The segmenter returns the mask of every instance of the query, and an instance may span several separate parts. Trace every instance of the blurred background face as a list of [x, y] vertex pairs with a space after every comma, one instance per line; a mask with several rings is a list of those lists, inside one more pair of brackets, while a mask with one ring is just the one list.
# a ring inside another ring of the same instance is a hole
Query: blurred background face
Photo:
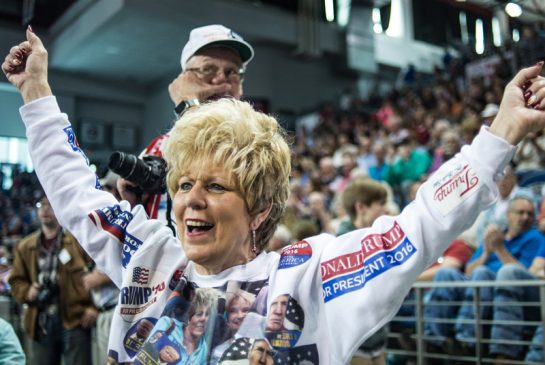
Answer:
[[47, 198], [43, 197], [37, 204], [38, 212], [38, 217], [42, 225], [51, 228], [56, 228], [59, 224], [54, 213], [52, 208]]
[[506, 167], [504, 178], [500, 180], [496, 183], [501, 197], [503, 198], [501, 199], [506, 199], [509, 195], [513, 189], [517, 182], [517, 180], [516, 176], [512, 170], [512, 168], [508, 167], [507, 169]]
[[533, 204], [525, 199], [518, 199], [513, 201], [510, 208], [508, 212], [508, 217], [509, 231], [513, 237], [528, 230], [533, 226], [534, 222], [534, 217], [535, 213]]
[[225, 47], [214, 47], [199, 51], [187, 61], [187, 69], [197, 68], [202, 70], [211, 69], [217, 69], [218, 71], [215, 75], [211, 76], [197, 73], [195, 74], [203, 81], [212, 85], [217, 85], [228, 84], [231, 86], [230, 91], [224, 94], [213, 95], [210, 99], [218, 99], [222, 97], [229, 96], [237, 99], [241, 98], [243, 92], [242, 85], [242, 78], [232, 76], [228, 78], [227, 74], [237, 72], [242, 66], [242, 62], [239, 54], [232, 49]]
[[310, 194], [308, 199], [309, 203], [309, 208], [315, 213], [325, 210], [325, 205], [324, 198], [323, 194], [322, 194], [318, 192], [314, 192]]

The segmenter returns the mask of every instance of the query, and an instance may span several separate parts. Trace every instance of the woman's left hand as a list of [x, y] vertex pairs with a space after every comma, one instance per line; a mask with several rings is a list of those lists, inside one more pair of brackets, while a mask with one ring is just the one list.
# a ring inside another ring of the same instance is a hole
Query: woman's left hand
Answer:
[[545, 128], [545, 78], [539, 76], [543, 66], [543, 61], [542, 61], [533, 66], [520, 70], [511, 82], [506, 86], [499, 111], [490, 128], [490, 132], [504, 139], [514, 145], [518, 144], [528, 133], [535, 132]]

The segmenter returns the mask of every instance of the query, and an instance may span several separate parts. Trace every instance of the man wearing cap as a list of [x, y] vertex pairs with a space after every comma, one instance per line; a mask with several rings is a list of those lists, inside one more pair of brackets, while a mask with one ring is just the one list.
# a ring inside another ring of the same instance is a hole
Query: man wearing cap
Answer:
[[486, 125], [489, 125], [497, 114], [499, 110], [499, 109], [498, 105], [492, 103], [488, 103], [482, 111], [481, 113], [482, 123]]
[[182, 72], [169, 86], [169, 94], [176, 107], [176, 114], [181, 114], [186, 108], [204, 101], [229, 96], [239, 99], [243, 93], [242, 82], [245, 69], [247, 65], [253, 57], [254, 53], [253, 48], [236, 33], [221, 25], [209, 25], [192, 30], [188, 41], [182, 50], [181, 59]]
[[[170, 97], [175, 107], [174, 111], [177, 118], [187, 109], [207, 100], [213, 100], [225, 97], [241, 98], [243, 93], [243, 78], [246, 67], [255, 54], [252, 46], [239, 35], [223, 25], [208, 25], [191, 30], [188, 41], [183, 48], [181, 56], [181, 73], [171, 83], [168, 88]], [[146, 198], [144, 204], [146, 211], [151, 218], [157, 218], [167, 223], [171, 221], [168, 207], [167, 194], [155, 194]], [[141, 155], [161, 156], [161, 146], [168, 133], [154, 138]], [[126, 186], [123, 182], [119, 187], [122, 197], [128, 201], [136, 203], [136, 197], [126, 190]], [[170, 225], [173, 230], [175, 225]]]

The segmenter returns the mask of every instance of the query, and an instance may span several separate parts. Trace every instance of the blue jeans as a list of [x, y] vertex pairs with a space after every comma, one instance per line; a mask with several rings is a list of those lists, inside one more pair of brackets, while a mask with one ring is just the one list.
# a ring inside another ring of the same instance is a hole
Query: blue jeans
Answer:
[[[517, 321], [521, 322], [525, 320], [536, 321], [540, 320], [540, 312], [539, 308], [533, 307], [527, 307], [519, 305], [502, 305], [503, 303], [512, 302], [539, 302], [539, 287], [506, 286], [504, 287], [496, 287], [494, 293], [494, 311], [493, 316], [494, 320], [500, 320]], [[507, 340], [520, 341], [524, 340], [523, 335], [527, 331], [535, 332], [535, 326], [531, 327], [520, 324], [493, 324], [491, 334], [492, 340]], [[524, 268], [515, 264], [507, 264], [500, 269], [497, 276], [497, 280], [501, 281], [522, 280], [532, 280], [536, 278]], [[524, 346], [513, 344], [493, 344], [490, 345], [490, 352], [494, 354], [500, 354], [509, 356], [515, 358], [519, 357], [524, 349]], [[541, 358], [543, 358], [543, 352], [540, 348], [541, 354]]]
[[544, 361], [543, 338], [543, 326], [538, 326], [532, 340], [532, 344], [529, 348], [526, 354], [525, 362], [533, 362], [542, 364]]
[[[465, 340], [472, 341], [475, 336], [475, 327], [473, 323], [463, 323], [462, 320], [474, 320], [475, 316], [475, 309], [473, 305], [473, 296], [474, 292], [473, 288], [466, 288], [441, 287], [434, 288], [429, 292], [424, 309], [424, 322], [425, 335], [438, 337], [438, 339], [430, 342], [439, 345], [447, 338], [452, 338], [456, 333], [456, 338], [463, 341]], [[469, 278], [457, 269], [446, 268], [438, 270], [434, 277], [433, 282], [446, 282], [476, 280], [495, 280], [495, 273], [483, 266], [477, 267]], [[480, 293], [480, 301], [491, 301], [493, 293], [492, 288], [481, 288]], [[481, 310], [480, 314], [482, 319], [490, 319], [492, 311], [490, 307], [481, 306]], [[426, 319], [452, 319], [457, 318], [456, 324], [452, 323], [442, 323], [426, 321]], [[432, 302], [463, 302], [463, 305], [434, 305], [429, 303]]]
[[[76, 328], [69, 330], [64, 329], [60, 315], [51, 316], [47, 324], [47, 334], [38, 332], [36, 340], [31, 340], [31, 345], [32, 359], [30, 363], [40, 365], [61, 365], [61, 354], [65, 365], [91, 365], [91, 329]], [[38, 327], [37, 331], [41, 331]]]

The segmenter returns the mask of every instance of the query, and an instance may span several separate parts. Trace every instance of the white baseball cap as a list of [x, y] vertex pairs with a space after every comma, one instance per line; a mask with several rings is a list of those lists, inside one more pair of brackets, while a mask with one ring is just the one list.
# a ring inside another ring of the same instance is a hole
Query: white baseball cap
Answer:
[[185, 70], [187, 62], [194, 54], [205, 47], [222, 46], [228, 47], [234, 49], [240, 56], [245, 67], [250, 62], [254, 55], [254, 51], [250, 44], [245, 41], [240, 35], [228, 28], [222, 25], [209, 25], [193, 29], [190, 33], [189, 39], [182, 51], [181, 58], [181, 62], [182, 70]]
[[484, 109], [481, 113], [481, 117], [484, 118], [488, 118], [496, 116], [499, 110], [499, 109], [498, 105], [491, 103], [489, 104], [487, 104]]

